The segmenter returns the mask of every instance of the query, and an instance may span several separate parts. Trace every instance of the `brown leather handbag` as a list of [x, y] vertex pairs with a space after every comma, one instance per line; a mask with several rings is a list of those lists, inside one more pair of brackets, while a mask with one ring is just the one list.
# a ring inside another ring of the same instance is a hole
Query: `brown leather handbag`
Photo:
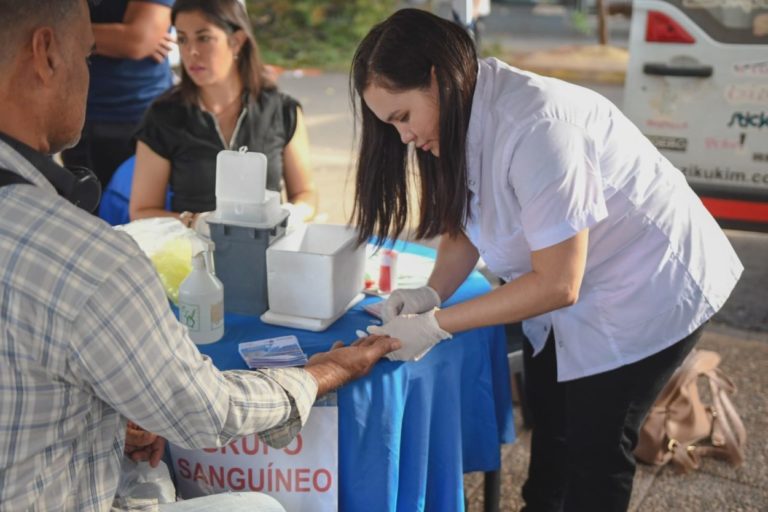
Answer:
[[[638, 444], [634, 452], [637, 459], [650, 464], [663, 465], [671, 462], [678, 472], [686, 473], [699, 468], [701, 456], [716, 456], [724, 459], [735, 467], [743, 463], [746, 430], [729, 397], [736, 392], [736, 387], [718, 366], [720, 361], [720, 354], [705, 350], [693, 350], [673, 375], [653, 405], [640, 431]], [[707, 405], [702, 401], [698, 386], [700, 380], [708, 380], [711, 403]]]

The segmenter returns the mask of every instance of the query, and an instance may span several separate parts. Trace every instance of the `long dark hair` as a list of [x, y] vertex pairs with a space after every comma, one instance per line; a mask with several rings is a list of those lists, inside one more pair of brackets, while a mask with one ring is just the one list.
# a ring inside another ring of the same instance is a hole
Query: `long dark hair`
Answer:
[[470, 192], [467, 185], [466, 138], [477, 74], [477, 56], [473, 42], [464, 29], [453, 23], [419, 9], [401, 9], [372, 29], [359, 45], [354, 56], [350, 76], [353, 107], [356, 111], [355, 95], [360, 99], [359, 109], [362, 121], [354, 206], [352, 218], [359, 229], [359, 242], [363, 242], [375, 233], [382, 244], [386, 237], [395, 237], [403, 231], [408, 217], [408, 151], [394, 127], [379, 120], [362, 99], [363, 92], [373, 83], [390, 91], [399, 92], [414, 89], [427, 90], [431, 83], [431, 72], [434, 67], [439, 94], [439, 159], [428, 152], [418, 151], [415, 160], [420, 180], [420, 220], [415, 234], [418, 239], [432, 237], [445, 233], [454, 235], [460, 232], [469, 213]]
[[[246, 39], [242, 47], [237, 62], [239, 74], [245, 90], [249, 92], [250, 100], [255, 100], [258, 96], [262, 89], [269, 90], [276, 88], [274, 82], [270, 79], [262, 62], [258, 45], [252, 30], [250, 21], [244, 6], [239, 0], [175, 0], [170, 17], [174, 25], [178, 15], [183, 12], [198, 11], [202, 13], [208, 21], [225, 31], [229, 36], [240, 30], [246, 35]], [[199, 88], [189, 76], [183, 66], [181, 66], [181, 81], [178, 88], [184, 101], [195, 104], [198, 100]]]

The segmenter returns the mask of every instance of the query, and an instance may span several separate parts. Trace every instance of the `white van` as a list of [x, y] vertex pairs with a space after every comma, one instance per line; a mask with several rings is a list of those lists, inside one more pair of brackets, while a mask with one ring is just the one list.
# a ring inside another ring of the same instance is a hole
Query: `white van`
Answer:
[[745, 229], [768, 230], [768, 0], [634, 0], [630, 38], [630, 57], [625, 86], [624, 111], [673, 164], [684, 172], [689, 182], [715, 217], [725, 226]]

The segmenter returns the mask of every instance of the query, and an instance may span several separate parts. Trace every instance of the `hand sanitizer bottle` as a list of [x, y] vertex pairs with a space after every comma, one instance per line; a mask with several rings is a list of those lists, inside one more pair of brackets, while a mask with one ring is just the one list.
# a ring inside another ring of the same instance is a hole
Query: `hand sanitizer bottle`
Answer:
[[179, 319], [181, 323], [187, 326], [190, 337], [196, 344], [208, 344], [218, 341], [224, 334], [223, 284], [206, 268], [204, 251], [193, 256], [192, 263], [192, 270], [185, 280], [179, 285]]

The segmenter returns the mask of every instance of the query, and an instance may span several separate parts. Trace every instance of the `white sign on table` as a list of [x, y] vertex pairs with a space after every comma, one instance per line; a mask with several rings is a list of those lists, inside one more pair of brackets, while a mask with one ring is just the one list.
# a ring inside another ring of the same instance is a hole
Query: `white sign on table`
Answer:
[[287, 447], [280, 449], [270, 448], [254, 434], [219, 449], [189, 450], [171, 445], [171, 453], [178, 491], [183, 498], [190, 498], [228, 491], [243, 492], [259, 492], [270, 495], [280, 502], [287, 512], [336, 512], [338, 507], [338, 408], [334, 406], [314, 406], [303, 430]]

